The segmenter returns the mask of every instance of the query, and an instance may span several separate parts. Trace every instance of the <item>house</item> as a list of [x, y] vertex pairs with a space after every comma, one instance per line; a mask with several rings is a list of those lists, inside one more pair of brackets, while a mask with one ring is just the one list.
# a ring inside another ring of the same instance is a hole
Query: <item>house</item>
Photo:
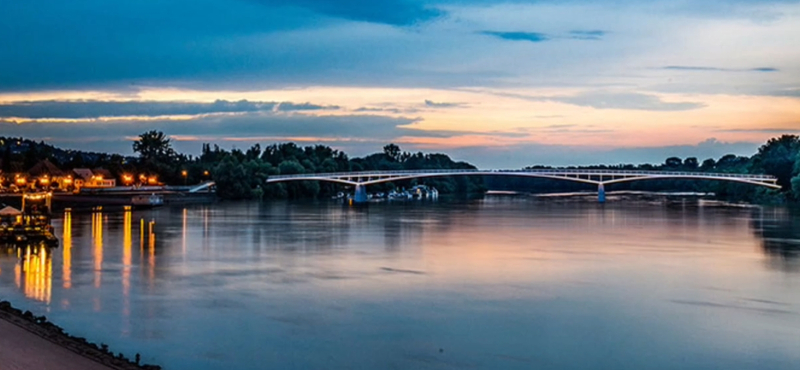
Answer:
[[61, 170], [48, 160], [46, 159], [39, 162], [28, 170], [29, 182], [34, 183], [38, 182], [39, 185], [44, 187], [57, 186], [64, 188], [72, 184], [72, 176], [66, 172]]
[[107, 188], [116, 186], [116, 179], [114, 179], [111, 173], [107, 170], [100, 168], [92, 170], [87, 168], [79, 168], [73, 169], [75, 186], [77, 188]]

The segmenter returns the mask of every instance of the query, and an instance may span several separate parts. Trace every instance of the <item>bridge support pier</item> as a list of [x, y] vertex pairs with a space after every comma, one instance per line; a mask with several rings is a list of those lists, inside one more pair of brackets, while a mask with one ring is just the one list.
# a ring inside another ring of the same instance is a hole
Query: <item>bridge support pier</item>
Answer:
[[601, 183], [599, 184], [598, 185], [598, 199], [599, 203], [605, 203], [606, 199], [606, 197], [604, 185], [605, 184]]
[[356, 184], [353, 199], [353, 203], [366, 203], [368, 200], [368, 198], [366, 190], [366, 186], [361, 184]]

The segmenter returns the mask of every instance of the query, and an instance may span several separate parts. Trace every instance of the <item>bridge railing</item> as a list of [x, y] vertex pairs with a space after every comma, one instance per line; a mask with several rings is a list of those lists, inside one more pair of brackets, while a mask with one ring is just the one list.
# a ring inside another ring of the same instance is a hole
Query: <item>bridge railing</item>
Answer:
[[688, 176], [710, 178], [731, 178], [770, 181], [775, 181], [776, 177], [769, 175], [708, 172], [668, 171], [609, 170], [551, 169], [492, 170], [468, 169], [442, 169], [440, 170], [415, 170], [381, 171], [341, 172], [283, 175], [270, 176], [271, 179], [310, 178], [351, 178], [374, 177], [393, 177], [410, 176], [424, 174], [458, 174], [471, 173], [488, 175], [506, 173], [526, 173], [558, 176], [569, 175], [589, 175], [618, 176], [633, 175], [656, 176]]

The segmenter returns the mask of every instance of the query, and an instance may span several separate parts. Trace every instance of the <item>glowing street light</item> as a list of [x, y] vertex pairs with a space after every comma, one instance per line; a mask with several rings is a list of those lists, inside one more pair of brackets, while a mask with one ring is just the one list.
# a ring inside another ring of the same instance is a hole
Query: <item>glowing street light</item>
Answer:
[[123, 181], [126, 185], [130, 185], [133, 181], [133, 176], [129, 174], [123, 174]]

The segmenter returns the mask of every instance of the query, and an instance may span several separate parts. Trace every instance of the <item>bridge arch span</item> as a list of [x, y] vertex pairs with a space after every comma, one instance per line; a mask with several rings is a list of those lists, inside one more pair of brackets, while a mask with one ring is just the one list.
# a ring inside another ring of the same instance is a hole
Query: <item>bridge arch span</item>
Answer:
[[600, 182], [588, 179], [584, 179], [576, 177], [559, 176], [544, 174], [525, 172], [495, 172], [487, 171], [485, 172], [478, 172], [424, 173], [416, 175], [408, 175], [389, 178], [384, 178], [362, 182], [363, 185], [370, 185], [389, 182], [409, 180], [424, 178], [458, 177], [463, 176], [493, 176], [539, 178], [561, 180], [584, 183], [588, 184], [599, 185]]
[[360, 185], [358, 182], [335, 178], [330, 178], [314, 176], [308, 177], [297, 177], [275, 178], [268, 178], [266, 181], [267, 184], [272, 184], [285, 182], [298, 181], [316, 181], [336, 183], [345, 185], [354, 186]]
[[367, 197], [365, 188], [369, 185], [416, 179], [467, 176], [506, 176], [536, 178], [575, 182], [596, 185], [598, 189], [598, 196], [601, 202], [605, 200], [605, 185], [627, 182], [651, 180], [706, 180], [735, 182], [758, 186], [780, 189], [775, 176], [726, 173], [678, 172], [660, 171], [595, 170], [559, 169], [525, 170], [487, 170], [466, 169], [462, 170], [415, 170], [326, 173], [287, 175], [273, 176], [267, 179], [266, 183], [275, 183], [293, 181], [322, 181], [342, 184], [355, 187], [356, 202], [366, 201]]
[[779, 185], [756, 181], [750, 180], [745, 178], [727, 177], [696, 176], [688, 175], [673, 175], [671, 176], [652, 176], [630, 177], [603, 181], [603, 184], [608, 185], [628, 182], [654, 180], [693, 180], [716, 181], [723, 181], [741, 183], [752, 185], [768, 187], [774, 189], [781, 189]]

